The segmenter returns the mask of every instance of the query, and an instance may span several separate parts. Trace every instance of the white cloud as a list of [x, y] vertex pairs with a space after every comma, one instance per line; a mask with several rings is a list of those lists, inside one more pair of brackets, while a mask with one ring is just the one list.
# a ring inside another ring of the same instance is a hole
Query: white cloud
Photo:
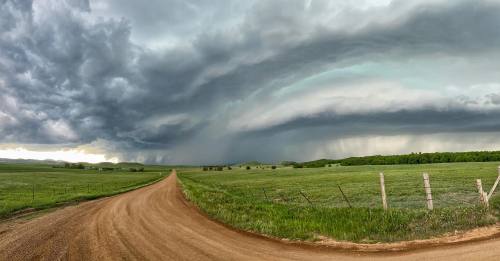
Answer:
[[50, 151], [38, 151], [26, 149], [27, 148], [18, 147], [16, 148], [0, 148], [0, 158], [15, 159], [26, 159], [45, 160], [47, 159], [64, 161], [69, 162], [86, 162], [91, 163], [108, 162], [112, 162], [116, 163], [120, 161], [115, 157], [108, 157], [104, 154], [98, 154], [88, 153], [83, 150], [77, 149], [65, 149]]
[[42, 130], [46, 133], [46, 135], [53, 138], [54, 140], [66, 142], [76, 141], [78, 139], [78, 135], [66, 121], [62, 119], [58, 119], [60, 120], [46, 120], [42, 126]]

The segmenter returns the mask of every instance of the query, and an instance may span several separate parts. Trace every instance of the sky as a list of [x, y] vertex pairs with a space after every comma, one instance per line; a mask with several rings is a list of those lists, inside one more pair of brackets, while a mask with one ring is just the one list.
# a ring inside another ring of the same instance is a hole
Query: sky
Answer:
[[500, 150], [500, 1], [487, 0], [455, 1], [433, 0], [362, 0], [356, 1], [306, 0], [240, 1], [218, 0], [89, 0], [0, 0], [0, 158], [47, 158], [71, 161], [130, 161], [167, 164], [213, 164], [249, 161], [278, 162], [284, 160], [302, 161], [325, 158], [418, 152], [489, 150]]

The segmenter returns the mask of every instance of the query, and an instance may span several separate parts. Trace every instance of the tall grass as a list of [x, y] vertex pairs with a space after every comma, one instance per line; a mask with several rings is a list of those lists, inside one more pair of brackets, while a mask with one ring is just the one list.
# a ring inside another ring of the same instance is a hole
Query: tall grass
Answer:
[[[498, 198], [492, 199], [492, 207], [489, 211], [478, 204], [478, 196], [474, 183], [476, 178], [481, 178], [487, 190], [496, 179], [498, 163], [460, 163], [448, 164], [389, 166], [337, 167], [311, 170], [305, 169], [251, 170], [236, 170], [220, 172], [181, 171], [179, 175], [187, 197], [213, 218], [241, 229], [283, 238], [306, 240], [315, 240], [323, 236], [339, 240], [371, 243], [428, 238], [457, 230], [463, 230], [496, 223], [495, 211], [500, 205]], [[426, 204], [421, 175], [424, 171], [430, 173], [435, 201], [435, 210], [429, 211], [425, 209]], [[382, 208], [378, 180], [378, 171], [383, 171], [386, 175], [386, 181], [390, 210], [385, 213]], [[349, 208], [339, 191], [337, 185], [341, 187], [354, 208]]]

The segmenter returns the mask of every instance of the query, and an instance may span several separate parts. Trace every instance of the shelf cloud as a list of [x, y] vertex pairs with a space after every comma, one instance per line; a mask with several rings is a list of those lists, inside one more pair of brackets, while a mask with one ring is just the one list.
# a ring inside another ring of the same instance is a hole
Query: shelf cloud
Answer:
[[107, 158], [152, 163], [226, 163], [251, 160], [271, 161], [334, 158], [355, 155], [403, 153], [408, 152], [498, 149], [500, 133], [500, 61], [500, 2], [490, 0], [460, 1], [330, 1], [324, 0], [294, 1], [179, 1], [175, 0], [139, 2], [130, 0], [44, 0], [34, 1], [0, 0], [0, 144], [25, 148], [84, 148], [104, 153]]

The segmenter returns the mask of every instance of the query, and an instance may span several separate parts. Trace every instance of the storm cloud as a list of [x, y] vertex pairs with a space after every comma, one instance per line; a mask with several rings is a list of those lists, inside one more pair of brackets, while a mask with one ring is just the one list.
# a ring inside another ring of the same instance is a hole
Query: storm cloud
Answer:
[[42, 0], [38, 1], [0, 0], [0, 143], [42, 147], [82, 147], [95, 148], [121, 160], [155, 163], [222, 163], [252, 160], [271, 161], [342, 157], [356, 155], [428, 151], [498, 149], [500, 133], [500, 35], [500, 1], [361, 1], [356, 4], [345, 1], [247, 1], [243, 4], [231, 1], [150, 1], [146, 4], [133, 1]]

